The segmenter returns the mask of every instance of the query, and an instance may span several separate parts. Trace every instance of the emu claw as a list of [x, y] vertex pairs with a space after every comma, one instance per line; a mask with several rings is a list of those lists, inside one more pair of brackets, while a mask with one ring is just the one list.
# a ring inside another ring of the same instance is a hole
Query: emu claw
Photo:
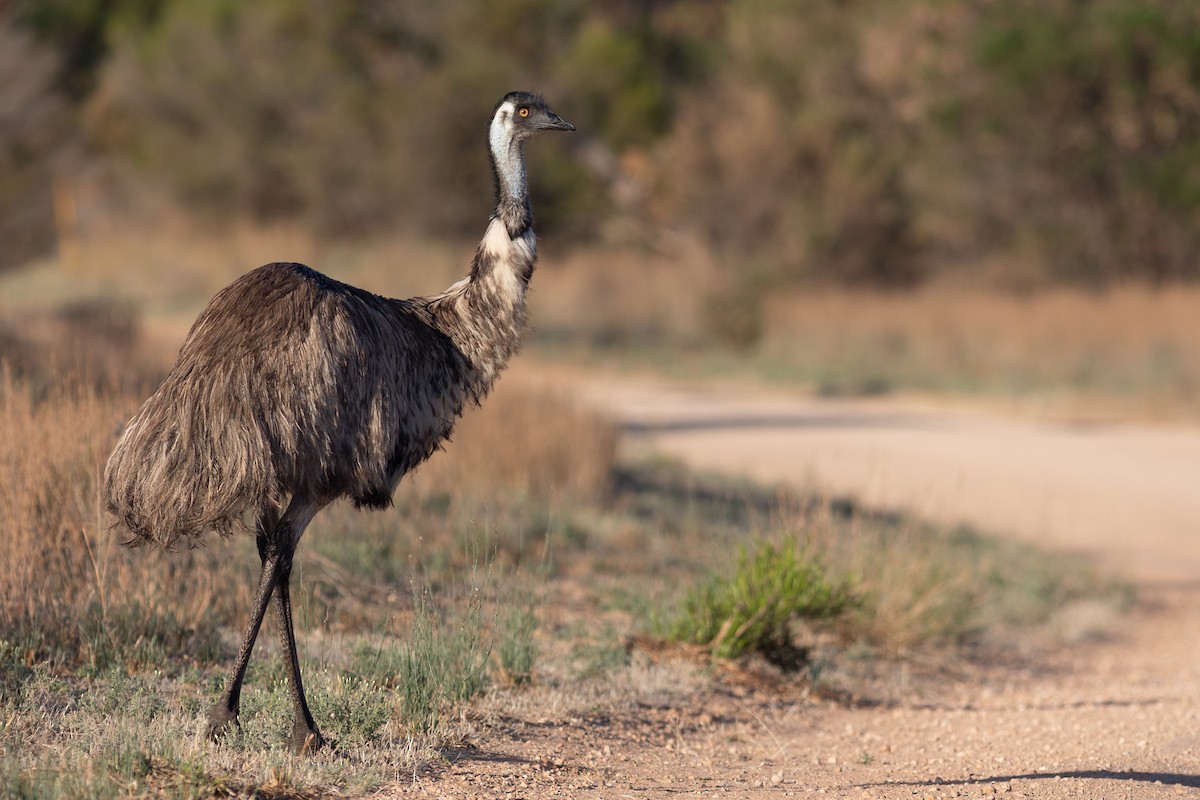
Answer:
[[290, 741], [293, 752], [299, 755], [312, 753], [326, 746], [327, 742], [316, 727], [309, 728], [304, 722], [298, 721], [293, 728]]
[[237, 713], [219, 704], [209, 712], [206, 730], [206, 739], [215, 742], [220, 742], [229, 731], [241, 729]]

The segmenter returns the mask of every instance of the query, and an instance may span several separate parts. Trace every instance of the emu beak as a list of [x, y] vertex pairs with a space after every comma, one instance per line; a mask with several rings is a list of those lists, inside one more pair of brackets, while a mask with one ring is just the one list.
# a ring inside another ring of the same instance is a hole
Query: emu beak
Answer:
[[540, 129], [547, 130], [575, 131], [576, 129], [574, 125], [564, 120], [552, 111], [546, 111], [547, 119], [538, 126]]

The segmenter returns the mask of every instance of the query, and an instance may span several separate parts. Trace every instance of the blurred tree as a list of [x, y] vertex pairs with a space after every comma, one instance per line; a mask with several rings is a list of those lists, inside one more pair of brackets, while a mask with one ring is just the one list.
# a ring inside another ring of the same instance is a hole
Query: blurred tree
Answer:
[[581, 117], [610, 146], [619, 150], [633, 145], [647, 146], [662, 136], [671, 122], [676, 99], [682, 89], [701, 78], [707, 70], [707, 49], [701, 40], [683, 35], [658, 22], [651, 4], [644, 4], [633, 14], [591, 13], [578, 26], [572, 46], [563, 52], [553, 74], [569, 88], [572, 101], [580, 110]]
[[19, 21], [37, 34], [39, 38], [53, 45], [59, 54], [58, 86], [75, 100], [80, 100], [94, 88], [97, 72], [108, 52], [108, 30], [115, 20], [129, 18], [147, 21], [154, 19], [168, 0], [15, 0], [15, 12]]
[[801, 14], [781, 0], [742, 0], [729, 6], [718, 79], [704, 90], [691, 94], [667, 144], [678, 203], [728, 260], [775, 263], [775, 275], [899, 287], [912, 285], [921, 279], [921, 262], [905, 168], [912, 144], [908, 126], [863, 74], [864, 21], [889, 12], [890, 1], [858, 2], [853, 16], [840, 0], [812, 0]]
[[980, 126], [975, 132], [979, 154], [1003, 160], [1015, 178], [1009, 186], [1023, 213], [1003, 221], [1011, 236], [1033, 235], [1045, 250], [1051, 274], [1062, 279], [1095, 283], [1139, 277], [1158, 282], [1200, 276], [1200, 5], [1159, 0], [1094, 0], [1086, 3], [1016, 0], [979, 6], [976, 45], [982, 80], [966, 98]]
[[[816, 280], [903, 288], [945, 273], [1004, 283], [1194, 280], [1200, 268], [1200, 5], [1169, 0], [1032, 0], [949, 2], [942, 0], [575, 0], [443, 0], [438, 3], [302, 0], [14, 0], [13, 15], [59, 53], [49, 66], [39, 57], [5, 89], [34, 108], [84, 102], [92, 141], [173, 188], [190, 208], [219, 216], [297, 217], [328, 235], [351, 235], [397, 225], [439, 234], [473, 232], [491, 204], [482, 138], [485, 111], [500, 93], [517, 86], [544, 90], [581, 133], [534, 155], [533, 193], [543, 227], [582, 237], [608, 233], [651, 242], [658, 225], [694, 230], [730, 265], [755, 264], [747, 299], [782, 280]], [[23, 159], [49, 157], [42, 149], [24, 151]]]
[[[437, 232], [473, 231], [491, 201], [482, 140], [482, 111], [513, 86], [545, 88], [584, 132], [576, 141], [618, 151], [633, 144], [647, 145], [665, 132], [678, 88], [702, 69], [688, 26], [672, 24], [669, 13], [684, 1], [599, 4], [585, 0], [526, 0], [498, 6], [478, 0], [451, 0], [431, 5], [397, 4], [374, 0], [342, 5], [318, 0], [267, 0], [252, 5], [223, 0], [164, 0], [158, 14], [127, 18], [108, 27], [114, 53], [105, 70], [95, 131], [100, 139], [176, 189], [189, 204], [221, 214], [249, 213], [261, 218], [303, 216], [327, 234], [353, 234], [394, 223]], [[540, 156], [532, 188], [544, 228], [565, 228], [580, 236], [596, 232], [609, 209], [605, 176], [553, 149]]]
[[0, 269], [9, 268], [54, 249], [55, 225], [53, 201], [54, 158], [61, 150], [68, 133], [67, 104], [54, 88], [58, 65], [52, 51], [38, 45], [31, 34], [17, 25], [10, 14], [0, 12]]

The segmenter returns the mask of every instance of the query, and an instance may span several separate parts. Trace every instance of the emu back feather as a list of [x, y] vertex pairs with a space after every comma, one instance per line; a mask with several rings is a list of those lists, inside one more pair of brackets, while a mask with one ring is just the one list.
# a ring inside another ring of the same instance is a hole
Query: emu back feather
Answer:
[[[481, 245], [474, 264], [475, 278], [434, 297], [394, 301], [348, 286], [298, 264], [270, 264], [249, 273], [217, 294], [193, 325], [171, 373], [131, 420], [107, 464], [104, 489], [108, 508], [138, 543], [152, 542], [168, 547], [183, 537], [195, 543], [211, 530], [226, 535], [245, 527], [244, 512], [278, 505], [289, 494], [329, 500], [344, 496], [365, 507], [385, 507], [402, 475], [438, 450], [467, 401], [479, 402], [519, 342], [524, 325], [524, 301], [514, 305], [502, 278], [493, 278], [496, 257]], [[534, 256], [530, 245], [526, 273], [532, 271]]]

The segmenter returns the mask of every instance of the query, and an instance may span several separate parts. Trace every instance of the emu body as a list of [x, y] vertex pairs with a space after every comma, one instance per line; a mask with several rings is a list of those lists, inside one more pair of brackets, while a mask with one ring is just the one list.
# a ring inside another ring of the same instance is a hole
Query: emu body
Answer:
[[167, 378], [130, 421], [106, 465], [104, 489], [108, 508], [135, 544], [198, 543], [209, 531], [228, 535], [244, 527], [248, 510], [256, 515], [255, 532], [262, 567], [250, 623], [223, 695], [209, 715], [209, 736], [217, 737], [237, 722], [242, 681], [257, 633], [272, 596], [296, 713], [291, 742], [298, 751], [324, 743], [304, 698], [292, 624], [289, 585], [294, 551], [312, 517], [333, 500], [349, 497], [358, 507], [386, 508], [401, 477], [441, 447], [467, 403], [480, 403], [520, 344], [525, 325], [525, 294], [536, 263], [536, 243], [526, 185], [523, 144], [528, 137], [542, 130], [574, 130], [534, 95], [515, 91], [501, 100], [494, 112], [487, 137], [497, 189], [497, 208], [475, 253], [469, 275], [439, 295], [401, 300], [385, 298], [334, 280], [300, 264], [273, 263], [250, 272], [217, 294], [194, 323]]

